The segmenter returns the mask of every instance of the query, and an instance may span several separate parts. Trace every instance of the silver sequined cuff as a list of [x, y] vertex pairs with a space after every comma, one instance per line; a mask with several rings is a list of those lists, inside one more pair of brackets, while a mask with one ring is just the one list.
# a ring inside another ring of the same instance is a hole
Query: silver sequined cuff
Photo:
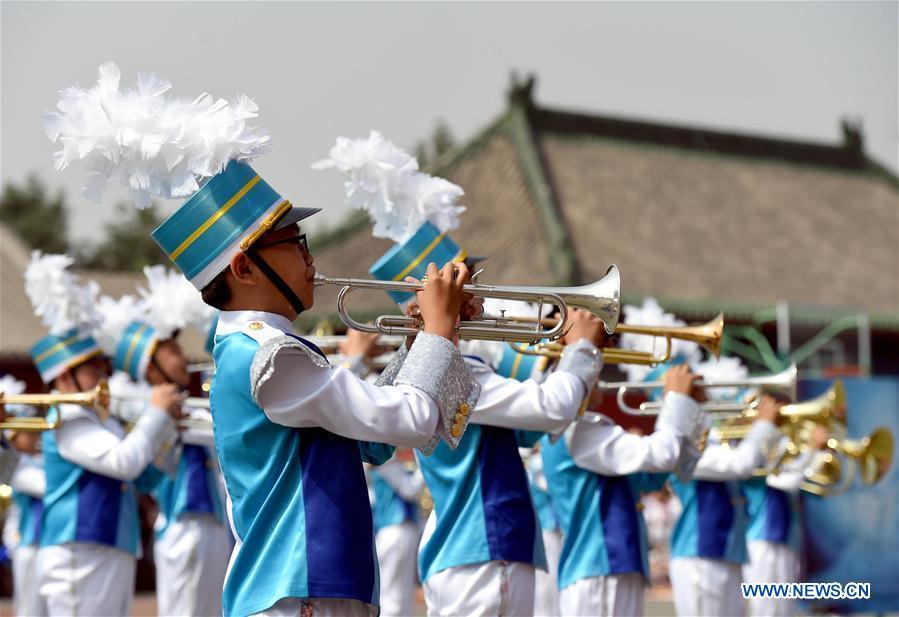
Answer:
[[[427, 393], [437, 403], [441, 418], [437, 428], [437, 435], [445, 441], [451, 449], [455, 449], [465, 431], [480, 394], [480, 386], [472, 376], [458, 349], [445, 338], [427, 333], [419, 333], [394, 382], [397, 385], [410, 385]], [[426, 454], [437, 444], [434, 438], [422, 451]]]
[[276, 356], [282, 349], [289, 348], [303, 352], [310, 358], [315, 365], [324, 368], [331, 366], [327, 359], [301, 343], [298, 339], [285, 335], [272, 338], [261, 345], [254, 355], [250, 370], [250, 386], [252, 396], [255, 402], [260, 388], [274, 374], [274, 361]]
[[668, 430], [681, 437], [681, 449], [674, 467], [674, 472], [680, 481], [685, 483], [691, 478], [701, 454], [698, 443], [705, 429], [705, 416], [696, 401], [684, 394], [676, 392], [668, 392], [665, 396], [664, 403], [655, 425], [656, 430]]
[[404, 343], [396, 351], [387, 365], [378, 377], [375, 383], [378, 386], [394, 385], [393, 384], [408, 354], [408, 351]]
[[586, 387], [588, 395], [593, 389], [598, 381], [600, 371], [602, 367], [602, 353], [593, 343], [586, 339], [582, 339], [572, 344], [566, 346], [557, 367], [557, 371], [563, 371], [575, 374], [582, 380]]

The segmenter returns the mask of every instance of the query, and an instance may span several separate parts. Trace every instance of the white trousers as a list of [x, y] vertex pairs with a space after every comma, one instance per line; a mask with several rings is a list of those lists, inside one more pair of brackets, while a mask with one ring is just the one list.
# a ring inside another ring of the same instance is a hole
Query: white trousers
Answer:
[[618, 575], [598, 576], [581, 579], [561, 590], [559, 596], [561, 614], [567, 616], [595, 616], [599, 617], [626, 616], [642, 616], [644, 609], [644, 577], [638, 573], [627, 573]]
[[158, 606], [157, 613], [169, 617], [222, 615], [222, 592], [225, 574], [233, 544], [230, 532], [210, 515], [198, 515], [186, 515], [173, 522], [155, 544], [154, 549]]
[[[749, 584], [780, 583], [789, 583], [798, 582], [800, 574], [800, 557], [798, 552], [785, 545], [763, 541], [753, 541], [748, 544], [749, 562], [743, 566], [744, 581]], [[794, 601], [790, 599], [754, 597], [747, 600], [751, 616], [778, 617], [795, 615], [797, 611]]]
[[38, 546], [17, 546], [12, 556], [13, 596], [13, 612], [15, 616], [32, 617], [46, 615], [47, 610], [41, 597], [37, 581], [37, 558]]
[[410, 521], [397, 525], [393, 525], [383, 528], [377, 532], [375, 540], [380, 572], [380, 608], [382, 617], [404, 617], [412, 615], [414, 600], [415, 588], [418, 581], [417, 568], [417, 550], [420, 536], [418, 526]]
[[[378, 613], [377, 607], [355, 600], [324, 598], [309, 598], [305, 599], [293, 598], [282, 598], [271, 607], [250, 617], [376, 617]], [[164, 615], [160, 611], [159, 615]]]
[[425, 597], [428, 617], [452, 617], [463, 616], [474, 617], [503, 616], [516, 617], [534, 615], [534, 565], [515, 562], [491, 561], [482, 563], [456, 567], [443, 570], [431, 576], [424, 584]]
[[50, 616], [113, 616], [130, 615], [134, 592], [136, 560], [131, 554], [103, 545], [83, 543], [69, 543], [39, 548], [37, 560], [39, 591]]
[[542, 534], [548, 571], [536, 570], [535, 575], [535, 588], [534, 615], [538, 617], [554, 617], [559, 615], [558, 567], [563, 543], [562, 533], [557, 530], [544, 530]]
[[674, 558], [670, 564], [670, 576], [676, 611], [681, 616], [743, 617], [745, 613], [745, 603], [741, 592], [742, 573], [740, 564], [713, 559], [701, 558]]

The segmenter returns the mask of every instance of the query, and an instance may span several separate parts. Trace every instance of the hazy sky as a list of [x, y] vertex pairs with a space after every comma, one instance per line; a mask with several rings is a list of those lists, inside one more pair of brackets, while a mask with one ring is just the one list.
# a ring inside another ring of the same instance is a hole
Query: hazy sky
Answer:
[[40, 112], [54, 107], [57, 91], [70, 84], [94, 85], [98, 64], [113, 59], [123, 71], [122, 86], [134, 84], [137, 73], [152, 71], [174, 82], [173, 93], [192, 97], [204, 91], [227, 99], [243, 91], [261, 107], [259, 123], [273, 135], [274, 150], [253, 164], [273, 186], [295, 203], [325, 207], [317, 222], [332, 226], [345, 214], [340, 180], [335, 172], [314, 172], [308, 166], [326, 155], [336, 136], [364, 136], [374, 127], [405, 148], [430, 133], [437, 119], [445, 119], [458, 140], [467, 139], [503, 111], [510, 70], [537, 73], [537, 104], [627, 117], [832, 143], [840, 141], [839, 117], [847, 115], [862, 119], [868, 154], [895, 170], [897, 163], [897, 2], [690, 3], [304, 3], [196, 2], [110, 3], [2, 2], [1, 182], [20, 182], [31, 172], [66, 192], [72, 211], [72, 235], [95, 240], [123, 192], [110, 192], [102, 205], [80, 197], [81, 168], [58, 173], [51, 168], [53, 147], [40, 126]]

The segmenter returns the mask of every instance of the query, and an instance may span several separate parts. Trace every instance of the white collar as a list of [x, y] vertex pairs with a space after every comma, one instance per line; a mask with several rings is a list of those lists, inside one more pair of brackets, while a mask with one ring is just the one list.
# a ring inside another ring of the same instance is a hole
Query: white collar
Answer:
[[222, 311], [219, 316], [218, 323], [216, 329], [216, 336], [222, 336], [241, 331], [249, 322], [261, 322], [269, 326], [288, 334], [293, 334], [292, 322], [282, 315], [268, 312], [258, 311]]

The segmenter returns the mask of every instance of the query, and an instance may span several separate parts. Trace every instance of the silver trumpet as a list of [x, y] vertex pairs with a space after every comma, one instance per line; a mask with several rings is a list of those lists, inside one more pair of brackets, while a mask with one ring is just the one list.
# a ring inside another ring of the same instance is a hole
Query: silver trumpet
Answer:
[[[711, 413], [741, 413], [747, 409], [754, 409], [760, 400], [760, 392], [778, 393], [795, 402], [797, 396], [797, 368], [794, 363], [787, 368], [777, 373], [732, 381], [712, 381], [698, 380], [695, 385], [700, 388], [734, 388], [755, 390], [756, 391], [747, 401], [707, 401], [699, 404], [702, 410]], [[603, 389], [617, 389], [617, 401], [621, 411], [634, 415], [659, 415], [663, 405], [662, 401], [648, 401], [634, 407], [626, 403], [625, 396], [631, 390], [649, 391], [664, 387], [664, 381], [634, 382], [622, 381], [620, 382], [600, 382], [598, 386]]]
[[[464, 322], [458, 329], [459, 338], [467, 339], [520, 342], [533, 344], [543, 340], [556, 340], [565, 334], [567, 308], [572, 307], [587, 310], [603, 321], [606, 330], [610, 335], [618, 324], [620, 310], [620, 276], [617, 267], [612, 264], [604, 277], [588, 285], [567, 287], [497, 286], [474, 283], [465, 285], [463, 290], [477, 297], [525, 301], [538, 304], [538, 317], [544, 304], [554, 305], [561, 311], [558, 323], [547, 330], [538, 323], [517, 323], [499, 316]], [[351, 292], [362, 289], [413, 293], [424, 288], [422, 283], [331, 277], [316, 273], [315, 285], [333, 285], [342, 287], [338, 295], [337, 310], [342, 321], [348, 327], [365, 332], [391, 335], [412, 336], [418, 333], [421, 327], [420, 321], [408, 316], [380, 315], [373, 324], [361, 323], [350, 316], [346, 306], [347, 298]]]

